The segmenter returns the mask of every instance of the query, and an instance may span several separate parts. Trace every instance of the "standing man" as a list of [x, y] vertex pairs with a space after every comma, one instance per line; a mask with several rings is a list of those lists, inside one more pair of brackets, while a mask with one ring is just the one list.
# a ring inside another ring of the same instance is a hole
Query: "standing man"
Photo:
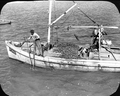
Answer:
[[92, 44], [94, 45], [96, 42], [99, 36], [98, 29], [95, 29], [93, 32], [91, 37], [93, 37], [93, 41]]
[[[97, 49], [99, 52], [99, 33], [100, 29], [96, 28], [95, 28], [93, 32], [91, 37], [93, 37], [92, 43], [92, 47], [93, 49]], [[100, 31], [101, 37], [102, 35]]]
[[36, 32], [35, 34], [34, 30], [30, 30], [30, 34], [31, 34], [29, 38], [28, 39], [28, 40], [32, 39], [33, 40], [34, 48], [34, 52], [38, 55], [40, 55], [38, 56], [42, 55], [42, 49], [40, 41], [40, 37]]
[[104, 29], [102, 25], [100, 27], [102, 28], [98, 28], [94, 29], [94, 30], [91, 37], [93, 37], [92, 46], [95, 46], [96, 49], [100, 48], [99, 47], [99, 32], [100, 34], [100, 40], [103, 40], [103, 35], [107, 35], [106, 31], [105, 33], [104, 30]]

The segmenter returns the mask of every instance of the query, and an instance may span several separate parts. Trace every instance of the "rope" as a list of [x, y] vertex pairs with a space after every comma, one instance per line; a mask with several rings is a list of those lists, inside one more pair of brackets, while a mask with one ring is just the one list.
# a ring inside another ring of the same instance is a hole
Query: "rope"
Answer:
[[[59, 24], [59, 28], [58, 25], [56, 29], [55, 27], [57, 35], [57, 43], [58, 41], [58, 34], [57, 30], [61, 27], [62, 27], [64, 23], [68, 20], [72, 13], [72, 11], [64, 20], [63, 22]], [[63, 32], [66, 32], [64, 31], [66, 30], [62, 29]]]
[[63, 21], [65, 22], [61, 23], [61, 26], [67, 21], [70, 16], [71, 16], [72, 12], [71, 12], [69, 16], [67, 16], [67, 18]]
[[96, 22], [85, 13], [78, 7], [78, 10], [82, 12], [87, 18], [90, 18], [88, 19], [92, 21], [92, 22], [98, 26], [100, 25]]
[[33, 70], [35, 67], [35, 57], [36, 47], [35, 40], [34, 43], [35, 44], [34, 47], [33, 59], [34, 61], [33, 66]]
[[[32, 62], [30, 54], [31, 50], [31, 48], [30, 46], [29, 54], [30, 62], [32, 66]], [[27, 44], [27, 46], [29, 49], [28, 45], [28, 41]], [[30, 68], [31, 68], [31, 67], [30, 66]]]
[[55, 18], [55, 20], [57, 16], [56, 15], [56, 11], [55, 0], [54, 1], [54, 8]]
[[[64, 26], [62, 25], [66, 22], [73, 12], [73, 10], [65, 19], [63, 22], [59, 24], [59, 26], [56, 24], [57, 27], [55, 28], [56, 30], [57, 35], [56, 33], [57, 36], [57, 43], [58, 41], [58, 34], [57, 30], [62, 26]], [[56, 10], [55, 2], [54, 0], [54, 9], [55, 13], [54, 11], [55, 15], [55, 20], [56, 18], [56, 12], [55, 8]], [[61, 30], [65, 32], [63, 29]], [[53, 30], [53, 26], [52, 29], [50, 30]], [[66, 14], [65, 11], [64, 13]], [[74, 4], [74, 1], [73, 2]], [[68, 30], [69, 30], [69, 29], [68, 28]]]
[[104, 48], [110, 53], [111, 53], [113, 57], [115, 60], [116, 62], [117, 60], [112, 52], [106, 48], [102, 46]]

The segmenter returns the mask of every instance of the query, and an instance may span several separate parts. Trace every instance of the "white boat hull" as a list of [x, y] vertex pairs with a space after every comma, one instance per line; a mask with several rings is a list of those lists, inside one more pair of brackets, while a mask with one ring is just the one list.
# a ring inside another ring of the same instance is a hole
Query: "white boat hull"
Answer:
[[[61, 69], [65, 70], [69, 70], [86, 71], [98, 71], [115, 72], [120, 72], [120, 61], [110, 60], [94, 60], [78, 59], [69, 59], [61, 58], [57, 57], [45, 56], [44, 57], [35, 55], [35, 59], [33, 56], [34, 55], [26, 51], [24, 51], [20, 48], [22, 47], [16, 47], [12, 44], [10, 42], [12, 41], [5, 41], [7, 49], [8, 55], [10, 58], [18, 60], [24, 62], [28, 64], [33, 65], [40, 67], [49, 68]], [[119, 55], [120, 57], [120, 54]]]

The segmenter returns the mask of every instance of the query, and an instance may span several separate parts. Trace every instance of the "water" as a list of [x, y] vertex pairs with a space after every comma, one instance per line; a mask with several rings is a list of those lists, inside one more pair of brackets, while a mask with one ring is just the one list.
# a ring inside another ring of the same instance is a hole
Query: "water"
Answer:
[[[12, 25], [10, 25], [0, 26], [0, 45], [1, 43], [0, 50], [0, 84], [1, 84], [4, 91], [11, 96], [108, 96], [114, 92], [115, 92], [117, 88], [120, 81], [120, 77], [119, 73], [103, 72], [84, 72], [72, 71], [58, 70], [50, 69], [38, 68], [34, 71], [30, 69], [30, 66], [24, 63], [15, 60], [9, 59], [7, 53], [6, 48], [4, 42], [4, 40], [11, 40], [22, 41], [24, 37], [29, 35], [29, 29], [33, 29], [37, 32], [39, 32], [39, 35], [43, 37], [40, 38], [44, 41], [47, 37], [47, 30], [46, 26], [47, 22], [47, 12], [48, 8], [47, 6], [48, 2], [28, 2], [24, 3], [14, 3], [8, 4], [3, 8], [1, 18], [4, 18], [13, 21]], [[103, 24], [106, 25], [115, 25], [119, 26], [119, 14], [115, 6], [110, 3], [106, 2], [94, 2], [94, 4], [95, 5], [91, 7], [93, 3], [89, 2], [82, 2], [78, 1], [79, 5], [84, 11], [98, 22]], [[68, 32], [64, 29], [62, 30], [59, 29], [60, 33], [58, 33], [59, 37], [64, 36], [65, 40], [68, 36], [72, 43], [73, 42], [83, 43], [90, 40], [85, 38], [81, 39], [81, 42], [76, 41], [76, 40], [73, 35], [73, 31], [76, 31], [76, 34], [80, 35], [89, 34], [93, 31], [91, 30], [84, 29], [77, 30], [73, 30], [73, 29]], [[68, 25], [73, 20], [72, 24], [76, 20], [79, 25], [83, 25], [81, 24], [88, 25], [93, 25], [93, 23], [81, 13], [75, 12], [75, 9], [74, 11], [74, 15], [78, 17], [73, 18], [73, 13], [72, 16], [66, 21]], [[60, 3], [63, 8], [55, 7], [59, 10], [58, 15], [56, 11], [57, 16], [59, 16], [59, 12], [60, 13], [64, 11], [72, 5], [72, 3], [67, 1], [67, 3], [65, 2], [59, 2], [57, 7]], [[119, 34], [113, 36], [109, 34], [110, 37], [116, 45], [120, 45]], [[111, 33], [115, 32], [119, 32], [119, 30], [110, 29], [106, 29], [107, 32]], [[72, 34], [70, 35], [62, 35], [65, 34], [67, 33]], [[55, 35], [53, 34], [53, 37], [57, 36]]]

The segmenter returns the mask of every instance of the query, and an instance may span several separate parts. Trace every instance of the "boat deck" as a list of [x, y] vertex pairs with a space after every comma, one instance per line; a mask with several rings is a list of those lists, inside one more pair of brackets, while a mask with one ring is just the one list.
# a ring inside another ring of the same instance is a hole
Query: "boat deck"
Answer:
[[54, 57], [58, 57], [62, 54], [61, 53], [57, 53], [53, 51], [53, 49], [52, 49], [48, 51], [46, 51], [44, 52], [44, 56]]
[[[109, 60], [116, 61], [120, 61], [120, 49], [116, 48], [118, 49], [113, 48], [115, 49], [108, 49], [111, 51], [107, 51], [105, 48], [101, 48], [100, 56], [100, 60], [106, 60], [104, 61]], [[63, 54], [53, 51], [57, 48], [55, 47], [54, 47], [48, 51], [44, 51], [44, 52], [43, 56], [52, 57], [59, 57]], [[98, 52], [90, 52], [89, 57], [85, 58], [79, 58], [82, 59], [97, 60], [99, 60], [99, 56]], [[20, 47], [23, 51], [30, 52], [31, 49], [31, 53], [34, 53], [33, 49], [33, 45], [31, 48], [27, 46], [30, 46], [31, 44], [30, 42], [29, 44], [25, 44], [21, 47], [18, 46], [19, 49]], [[15, 42], [14, 45], [16, 45]]]
[[[44, 51], [44, 52], [43, 56], [54, 57], [58, 57], [62, 54], [60, 53], [59, 53], [52, 51], [56, 48], [52, 48], [52, 49], [48, 51]], [[30, 50], [30, 48], [24, 47], [22, 47], [22, 51], [23, 50], [27, 52], [29, 52]], [[32, 46], [31, 50], [31, 53], [34, 53], [33, 48]]]

